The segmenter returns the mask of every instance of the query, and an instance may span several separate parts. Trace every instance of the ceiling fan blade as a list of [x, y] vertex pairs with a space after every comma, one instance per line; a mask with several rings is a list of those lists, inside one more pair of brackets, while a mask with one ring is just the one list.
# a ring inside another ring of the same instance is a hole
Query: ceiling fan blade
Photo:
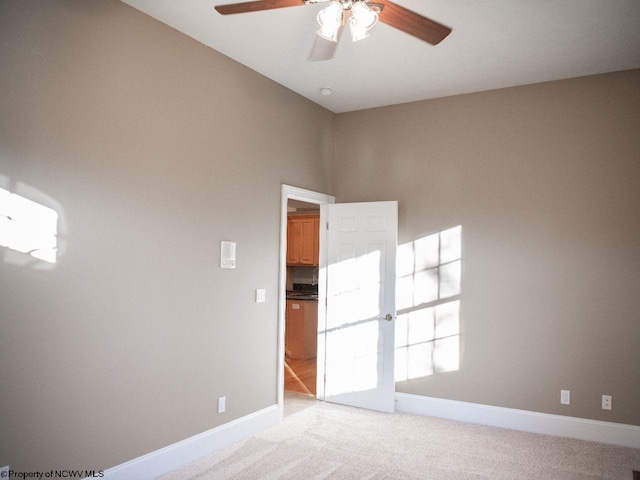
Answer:
[[239, 3], [215, 6], [215, 10], [224, 15], [259, 11], [273, 9], [306, 5], [302, 0], [257, 0], [254, 1]]
[[333, 58], [337, 49], [338, 43], [340, 40], [345, 29], [346, 23], [348, 22], [349, 14], [349, 10], [343, 10], [343, 21], [338, 31], [336, 42], [328, 40], [316, 34], [313, 46], [307, 60], [312, 62], [329, 60]]
[[337, 49], [338, 42], [333, 42], [317, 35], [315, 35], [315, 39], [310, 53], [307, 60], [312, 62], [319, 61], [324, 61], [329, 60], [333, 58]]
[[379, 14], [379, 21], [387, 24], [433, 45], [437, 45], [452, 32], [451, 28], [447, 27], [387, 0], [372, 0], [373, 5], [376, 3], [384, 6]]

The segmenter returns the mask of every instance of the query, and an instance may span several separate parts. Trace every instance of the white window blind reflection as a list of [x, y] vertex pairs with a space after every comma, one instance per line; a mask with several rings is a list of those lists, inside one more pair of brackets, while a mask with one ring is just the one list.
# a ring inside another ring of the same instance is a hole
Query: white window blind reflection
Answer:
[[0, 188], [0, 246], [8, 248], [31, 256], [49, 263], [56, 263], [58, 213], [50, 208]]
[[461, 225], [450, 229], [427, 236], [399, 246], [397, 260], [397, 291], [396, 298], [398, 309], [395, 337], [395, 380], [400, 381], [418, 378], [440, 373], [459, 370], [460, 364], [460, 303], [462, 266]]

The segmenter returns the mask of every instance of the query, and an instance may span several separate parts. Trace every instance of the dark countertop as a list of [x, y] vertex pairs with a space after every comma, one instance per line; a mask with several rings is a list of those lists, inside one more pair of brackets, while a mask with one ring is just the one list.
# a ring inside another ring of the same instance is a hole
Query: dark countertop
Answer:
[[288, 291], [286, 295], [286, 299], [288, 300], [311, 301], [317, 301], [318, 299], [318, 295], [313, 293], [298, 292], [294, 292]]

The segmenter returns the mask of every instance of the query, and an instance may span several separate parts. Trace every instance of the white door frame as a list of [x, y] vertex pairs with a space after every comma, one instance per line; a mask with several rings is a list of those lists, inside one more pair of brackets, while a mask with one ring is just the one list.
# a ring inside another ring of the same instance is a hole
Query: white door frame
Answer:
[[[335, 197], [325, 194], [283, 184], [281, 188], [281, 214], [280, 237], [279, 297], [278, 314], [278, 330], [277, 393], [277, 402], [280, 413], [280, 419], [283, 419], [284, 407], [284, 370], [285, 348], [285, 323], [286, 301], [286, 274], [287, 220], [287, 205], [289, 199], [302, 201], [313, 204], [323, 205], [335, 203]], [[319, 289], [318, 318], [324, 318], [324, 303], [322, 299], [326, 297], [326, 253], [324, 247], [326, 240], [326, 229], [320, 228], [319, 235], [320, 248], [319, 253], [319, 272], [318, 285]], [[320, 225], [326, 225], [325, 212], [321, 208], [320, 219]], [[321, 391], [316, 398], [322, 398]]]

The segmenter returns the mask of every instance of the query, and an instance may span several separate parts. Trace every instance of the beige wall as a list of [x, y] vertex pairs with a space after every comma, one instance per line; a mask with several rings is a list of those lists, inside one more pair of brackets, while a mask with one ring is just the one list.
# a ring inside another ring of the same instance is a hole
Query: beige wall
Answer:
[[[54, 270], [44, 272], [0, 261], [0, 463], [18, 470], [97, 469], [110, 467], [276, 403], [276, 351], [280, 192], [281, 183], [328, 192], [326, 164], [331, 158], [333, 114], [118, 1], [15, 1], [0, 2], [0, 186], [16, 192], [22, 181], [59, 204], [66, 248]], [[222, 271], [219, 267], [220, 240], [237, 241], [238, 269]], [[267, 303], [254, 304], [255, 288], [267, 289]], [[227, 396], [227, 413], [216, 414], [217, 397]]]
[[[338, 201], [399, 200], [399, 244], [458, 225], [463, 226], [460, 361], [459, 370], [413, 378], [396, 386], [402, 392], [564, 415], [640, 425], [640, 372], [638, 358], [640, 339], [640, 70], [486, 92], [344, 114], [337, 116], [335, 191]], [[600, 409], [601, 394], [613, 395], [613, 411]], [[571, 406], [560, 405], [560, 389], [571, 390]]]

